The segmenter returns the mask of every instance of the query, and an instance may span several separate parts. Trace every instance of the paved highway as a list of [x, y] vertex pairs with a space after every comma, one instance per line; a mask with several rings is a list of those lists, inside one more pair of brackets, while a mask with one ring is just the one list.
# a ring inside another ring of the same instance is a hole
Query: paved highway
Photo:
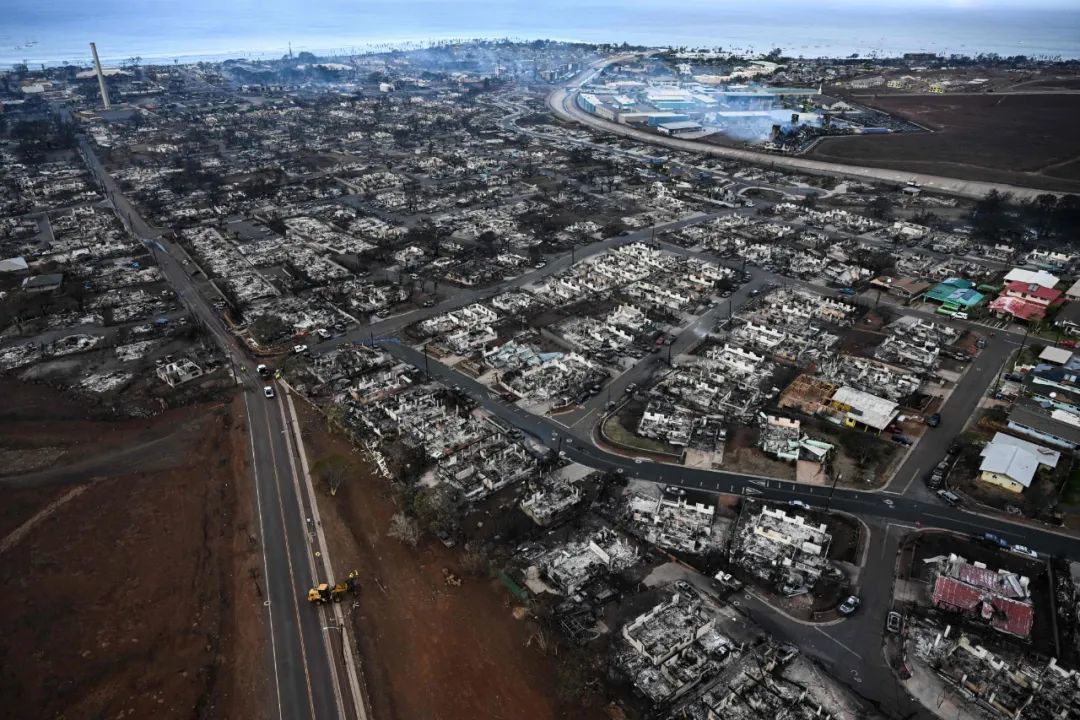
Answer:
[[306, 600], [306, 590], [319, 581], [313, 560], [313, 540], [305, 508], [311, 500], [303, 493], [297, 469], [298, 460], [286, 436], [288, 425], [280, 401], [263, 398], [263, 382], [256, 376], [256, 366], [199, 292], [184, 267], [185, 250], [163, 239], [162, 233], [147, 224], [98, 160], [86, 140], [79, 141], [87, 165], [131, 233], [152, 252], [165, 277], [194, 318], [204, 327], [225, 353], [243, 390], [258, 514], [264, 576], [259, 584], [266, 598], [265, 603], [275, 695], [270, 705], [272, 715], [280, 720], [353, 718], [354, 706], [346, 711], [342, 700], [336, 658], [341, 652], [340, 637], [331, 638], [324, 628], [332, 624], [324, 609], [310, 607]]
[[773, 154], [670, 137], [640, 130], [625, 124], [609, 121], [586, 112], [577, 106], [576, 98], [580, 88], [594, 79], [608, 65], [620, 60], [622, 56], [595, 63], [552, 92], [546, 100], [552, 112], [561, 119], [586, 125], [605, 132], [611, 132], [643, 142], [669, 148], [741, 161], [801, 173], [833, 175], [865, 180], [903, 184], [912, 180], [930, 190], [964, 197], [981, 198], [991, 190], [1011, 193], [1017, 197], [1033, 198], [1048, 191], [1004, 184], [966, 180], [922, 173], [912, 173], [865, 166], [832, 163], [793, 156]]

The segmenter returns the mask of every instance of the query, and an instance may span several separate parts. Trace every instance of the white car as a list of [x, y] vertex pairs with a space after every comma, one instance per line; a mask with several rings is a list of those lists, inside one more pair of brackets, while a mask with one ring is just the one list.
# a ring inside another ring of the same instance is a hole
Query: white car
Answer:
[[720, 571], [715, 574], [714, 579], [723, 586], [735, 591], [741, 590], [744, 586], [744, 584], [729, 573]]
[[1033, 558], [1034, 559], [1038, 559], [1038, 553], [1022, 545], [1014, 545], [1010, 548], [1011, 552]]
[[305, 344], [299, 344], [294, 346], [293, 350], [294, 354], [302, 354], [308, 350], [308, 346]]
[[809, 510], [811, 509], [810, 505], [803, 501], [799, 500], [789, 500], [789, 506], [803, 508], [801, 509]]
[[272, 400], [275, 396], [275, 392], [272, 386], [264, 386], [263, 391], [265, 397]]
[[540, 269], [546, 266], [546, 262], [544, 261], [540, 261], [535, 264], [535, 269]]

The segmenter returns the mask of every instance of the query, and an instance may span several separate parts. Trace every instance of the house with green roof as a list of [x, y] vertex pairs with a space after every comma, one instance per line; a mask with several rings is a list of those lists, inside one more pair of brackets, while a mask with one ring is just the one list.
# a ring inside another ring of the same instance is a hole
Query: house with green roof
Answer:
[[924, 293], [923, 299], [940, 304], [939, 312], [949, 313], [970, 310], [984, 301], [987, 296], [976, 290], [973, 282], [960, 278], [948, 278]]

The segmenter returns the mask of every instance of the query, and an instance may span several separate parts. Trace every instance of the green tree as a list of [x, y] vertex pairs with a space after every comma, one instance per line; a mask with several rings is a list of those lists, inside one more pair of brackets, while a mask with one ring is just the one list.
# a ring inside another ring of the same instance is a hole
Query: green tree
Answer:
[[341, 455], [332, 455], [320, 459], [311, 468], [313, 474], [326, 484], [333, 497], [342, 485], [357, 474], [357, 467], [348, 457]]
[[260, 345], [268, 346], [292, 336], [294, 330], [279, 317], [275, 315], [264, 314], [255, 319], [249, 327], [251, 334]]

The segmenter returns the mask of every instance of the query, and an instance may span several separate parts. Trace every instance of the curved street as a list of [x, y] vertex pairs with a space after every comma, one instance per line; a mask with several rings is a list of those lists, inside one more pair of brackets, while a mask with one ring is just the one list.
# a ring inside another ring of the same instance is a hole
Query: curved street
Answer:
[[903, 184], [913, 181], [929, 190], [969, 198], [980, 198], [992, 190], [1009, 193], [1019, 198], [1032, 198], [1048, 192], [1007, 184], [966, 180], [922, 173], [913, 173], [866, 166], [833, 163], [787, 155], [782, 155], [729, 147], [659, 135], [641, 130], [622, 123], [612, 122], [586, 112], [577, 105], [577, 98], [581, 87], [589, 83], [609, 65], [619, 61], [620, 56], [597, 62], [551, 92], [547, 98], [547, 105], [554, 114], [564, 120], [585, 125], [600, 131], [618, 134], [641, 142], [668, 148], [809, 174], [839, 176], [856, 179]]

